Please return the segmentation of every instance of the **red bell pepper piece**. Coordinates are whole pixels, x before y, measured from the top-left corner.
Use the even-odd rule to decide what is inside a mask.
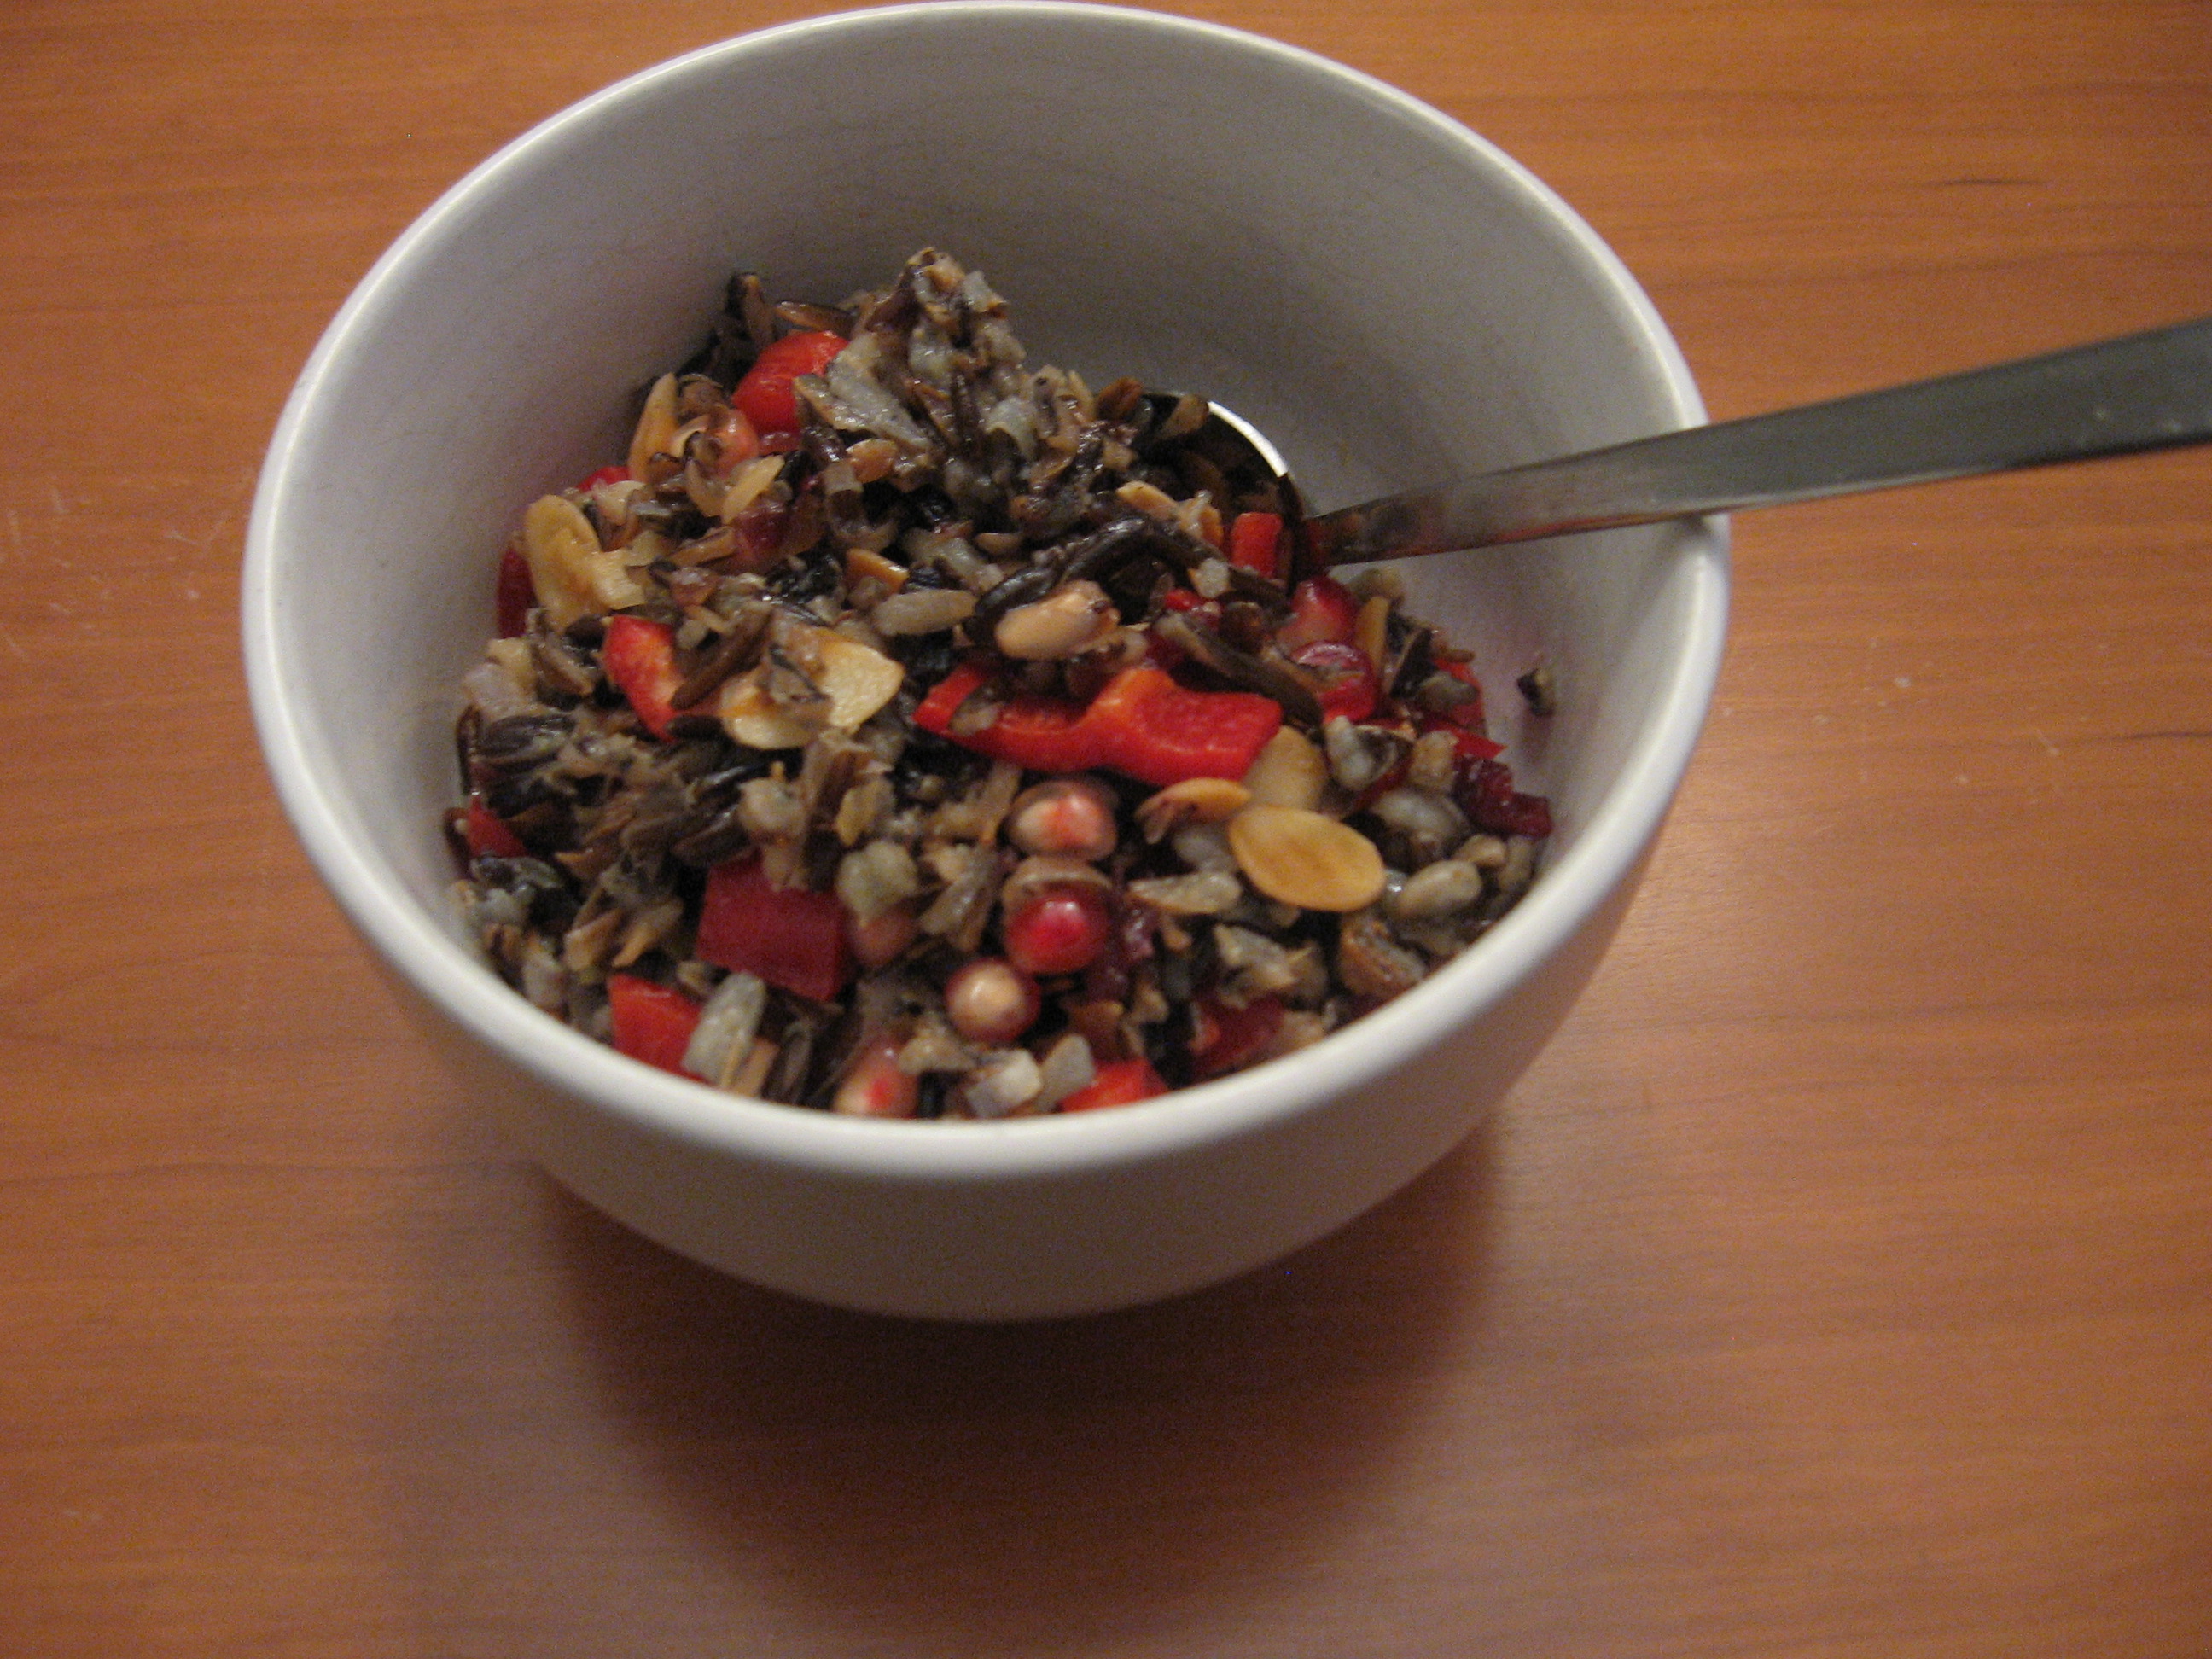
[[[994,723],[972,737],[956,739],[993,757],[1042,773],[1079,772],[1109,763],[1088,725],[1088,712],[1079,704],[1055,698],[1016,697],[1002,706]]]
[[[668,626],[629,615],[617,615],[607,622],[601,659],[610,679],[623,691],[640,719],[656,738],[668,739],[677,712],[672,699],[684,678],[677,668],[672,630]]]
[[[1282,721],[1281,708],[1270,699],[1253,693],[1189,691],[1158,666],[1140,665],[1118,672],[1087,708],[1059,699],[1018,696],[1001,706],[995,721],[975,732],[955,737],[951,729],[955,713],[991,676],[984,664],[957,667],[924,699],[915,716],[917,726],[988,755],[1043,772],[1071,772],[1106,767],[1158,787],[1196,777],[1241,778]]]
[[[1334,641],[1321,641],[1302,647],[1290,659],[1321,682],[1317,693],[1324,720],[1340,715],[1356,723],[1369,718],[1380,702],[1381,686],[1373,665],[1364,651],[1355,645]]]
[[[1423,735],[1437,731],[1447,732],[1452,736],[1460,767],[1463,772],[1478,761],[1493,759],[1504,752],[1505,745],[1490,738],[1481,730],[1470,728],[1447,719],[1440,717],[1423,721],[1420,729]]]
[[[1083,716],[1082,728],[1093,736],[1103,757],[1100,763],[1158,787],[1200,777],[1241,778],[1281,725],[1283,710],[1271,698],[1249,692],[1203,692],[1187,690],[1157,666],[1140,665],[1122,671],[1109,682]]]
[[[599,467],[586,476],[577,488],[587,492],[603,485],[629,481],[630,476],[627,466],[616,465]]]
[[[701,1017],[701,1006],[681,992],[634,975],[615,974],[608,981],[613,1042],[618,1052],[680,1076],[689,1076],[681,1061]]]
[[[1059,1111],[1065,1113],[1126,1105],[1166,1093],[1169,1090],[1146,1058],[1139,1056],[1098,1066],[1093,1082],[1061,1100]]]
[[[915,712],[915,723],[923,729],[994,757],[1042,772],[1077,772],[1105,763],[1095,739],[1083,726],[1087,712],[1079,705],[1064,700],[1019,696],[1002,705],[994,722],[978,732],[956,736],[951,727],[958,709],[994,677],[991,665],[975,660],[958,665],[926,696]]]
[[[471,859],[486,856],[516,858],[529,856],[529,849],[507,823],[491,812],[477,795],[470,795],[461,828]]]
[[[1304,647],[1320,641],[1350,642],[1355,635],[1358,605],[1348,590],[1325,574],[1300,582],[1292,592],[1292,615],[1276,635],[1282,650],[1293,656]]]
[[[534,584],[526,562],[518,549],[511,544],[502,551],[495,589],[495,611],[498,636],[504,638],[518,637],[526,632],[529,611],[537,605]]]
[[[946,677],[937,684],[916,707],[913,718],[918,726],[938,736],[950,737],[952,719],[963,704],[993,678],[990,667],[983,662],[969,661],[957,665]]]
[[[1279,514],[1254,511],[1239,514],[1231,525],[1228,535],[1228,562],[1271,580],[1277,578],[1279,567],[1279,545],[1284,523]]]
[[[700,958],[733,971],[750,971],[771,984],[818,1000],[832,1000],[851,978],[852,966],[842,905],[833,894],[776,887],[762,870],[758,859],[750,855],[718,864],[708,874],[696,933],[696,951]]]
[[[763,438],[773,433],[797,433],[803,422],[793,383],[800,376],[819,374],[848,343],[843,337],[827,331],[808,331],[786,336],[764,349],[732,392],[732,402]]]
[[[1279,1033],[1285,1013],[1283,1003],[1273,996],[1261,996],[1238,1008],[1209,997],[1200,998],[1194,1006],[1195,1024],[1193,1049],[1195,1075],[1202,1079],[1221,1075],[1244,1066],[1262,1054]]]

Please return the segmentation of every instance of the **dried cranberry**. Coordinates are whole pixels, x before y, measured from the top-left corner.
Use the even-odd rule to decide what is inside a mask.
[[[1547,798],[1516,791],[1510,769],[1501,761],[1478,757],[1466,771],[1459,792],[1460,803],[1475,826],[1492,833],[1540,839],[1551,835],[1553,825]]]

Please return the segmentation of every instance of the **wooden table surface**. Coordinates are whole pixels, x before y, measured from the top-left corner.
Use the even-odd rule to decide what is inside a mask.
[[[733,0],[12,0],[0,14],[0,311],[6,342],[0,848],[12,876],[0,973],[0,1651],[14,1659],[1049,1656],[2203,1656],[2212,1633],[2212,451],[1902,493],[1740,522],[1735,628],[1711,724],[1640,898],[1589,995],[1490,1127],[1381,1210],[1275,1268],[1166,1306],[1056,1326],[940,1328],[824,1311],[730,1282],[644,1243],[556,1190],[476,1115],[389,998],[294,844],[257,758],[235,647],[236,572],[255,467],[290,380],[349,287],[404,223],[492,149],[594,87],[683,50],[810,9]],[[1574,202],[1645,282],[1723,416],[2212,312],[2212,6],[2197,0],[1378,0],[1196,7],[1392,80],[1498,142]]]

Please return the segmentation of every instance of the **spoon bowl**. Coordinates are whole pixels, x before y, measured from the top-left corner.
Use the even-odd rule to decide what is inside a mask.
[[[1718,424],[1705,425],[1492,472],[1457,484],[1379,497],[1316,517],[1308,516],[1280,455],[1251,424],[1215,404],[1200,428],[1215,463],[1232,483],[1272,472],[1285,520],[1300,525],[1298,574],[1348,564],[1470,549],[2212,441],[2212,318],[1971,371]],[[1183,408],[1188,402],[1155,393],[1165,405]]]

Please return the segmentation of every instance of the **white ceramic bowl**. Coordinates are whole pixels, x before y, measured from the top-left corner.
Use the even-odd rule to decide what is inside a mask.
[[[1387,86],[1300,51],[1197,22],[1123,9],[981,0],[827,16],[710,47],[633,77],[550,119],[462,180],[391,248],[346,303],[307,366],[273,438],[249,532],[243,607],[246,657],[258,728],[283,799],[324,879],[473,1082],[550,1172],[585,1198],[663,1243],[755,1282],[860,1310],[974,1319],[1066,1314],[1135,1304],[1228,1278],[1325,1234],[1390,1194],[1458,1142],[1510,1085],[1588,977],[1686,763],[1716,678],[1727,607],[1724,532],[1717,523],[1654,528],[1407,567],[1415,606],[1467,644],[1498,688],[1540,654],[1554,665],[1563,706],[1547,734],[1506,729],[1522,769],[1553,795],[1559,827],[1534,893],[1476,946],[1413,992],[1314,1048],[1248,1073],[1121,1110],[985,1125],[856,1121],[731,1097],[631,1062],[538,1013],[477,962],[449,915],[440,812],[453,800],[456,683],[489,633],[492,560],[528,501],[617,453],[631,391],[701,339],[732,269],[758,268],[781,295],[836,298],[887,280],[915,246],[939,244],[988,273],[1037,359],[1216,395],[1273,435],[1318,504],[1694,422],[1701,412],[1690,377],[1649,301],[1595,234],[1528,173],[1462,127]]]

